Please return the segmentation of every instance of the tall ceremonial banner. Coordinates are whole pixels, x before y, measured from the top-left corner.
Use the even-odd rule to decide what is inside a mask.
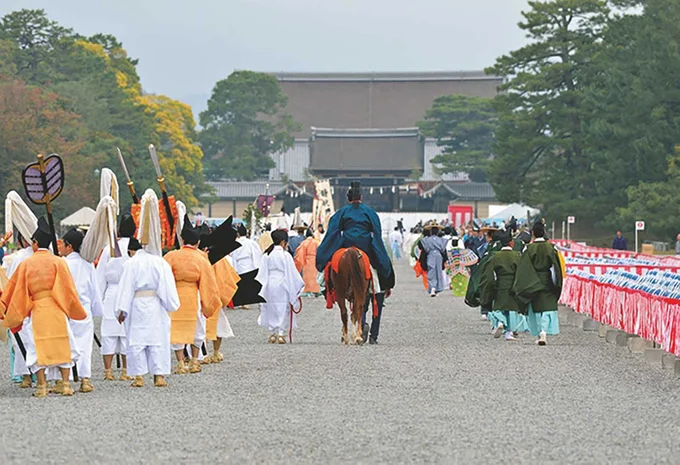
[[[324,224],[325,228],[327,225],[326,210],[330,208],[330,216],[335,212],[331,187],[328,180],[315,181],[315,194],[312,209],[313,214],[312,227],[315,228],[320,224]]]

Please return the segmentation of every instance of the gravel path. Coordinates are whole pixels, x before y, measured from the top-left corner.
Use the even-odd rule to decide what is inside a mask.
[[[8,357],[1,357],[0,370],[6,380],[0,383],[0,449],[8,459],[3,463],[209,463],[483,463],[506,461],[521,463],[680,463],[680,381],[671,373],[646,364],[642,357],[605,342],[594,334],[568,326],[544,348],[536,347],[528,334],[518,344],[493,339],[477,313],[449,294],[430,299],[404,263],[397,265],[398,288],[385,310],[379,346],[342,347],[338,311],[325,311],[321,299],[306,301],[292,345],[273,346],[266,343],[267,334],[256,325],[257,310],[240,310],[228,314],[237,337],[225,343],[225,363],[205,367],[200,375],[170,376],[168,389],[131,389],[126,382],[101,382],[103,367],[97,350],[94,358],[95,392],[67,398],[34,399],[7,381]]]

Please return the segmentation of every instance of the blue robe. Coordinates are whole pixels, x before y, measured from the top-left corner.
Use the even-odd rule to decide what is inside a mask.
[[[372,266],[385,278],[393,278],[393,272],[388,253],[382,238],[382,231],[379,217],[375,211],[362,203],[353,203],[344,206],[331,217],[325,238],[317,249],[316,264],[318,271],[322,272],[336,251],[341,248],[356,247],[365,252],[369,257]]]
[[[430,293],[433,289],[437,293],[442,292],[444,288],[443,261],[443,256],[442,254],[446,252],[446,240],[436,236],[426,236],[428,237],[423,237],[420,243],[427,256],[427,265],[428,285]]]
[[[297,249],[304,240],[306,238],[302,235],[298,234],[297,236],[293,236],[289,238],[288,243],[289,250],[290,252],[293,256],[294,257]]]

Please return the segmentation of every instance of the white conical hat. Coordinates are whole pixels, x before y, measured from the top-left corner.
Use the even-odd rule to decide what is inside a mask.
[[[100,200],[109,195],[113,200],[115,204],[116,208],[116,218],[119,213],[119,185],[115,174],[111,170],[107,168],[103,168],[101,172],[100,181]]]
[[[10,191],[7,195],[5,203],[5,232],[12,232],[15,226],[25,240],[30,242],[30,240],[38,226],[38,222],[37,218],[16,191]]]
[[[294,211],[294,216],[292,229],[306,229],[306,227],[302,220],[299,207],[296,207]]]
[[[120,256],[120,250],[117,254],[115,251],[118,246],[117,240],[116,229],[117,206],[111,196],[104,196],[98,204],[94,219],[86,233],[81,247],[80,254],[82,258],[91,263],[95,261],[104,247],[109,246],[111,249],[111,257]]]
[[[137,239],[143,245],[146,252],[162,257],[161,227],[158,198],[155,192],[151,189],[147,189],[141,200],[141,208],[138,233]]]

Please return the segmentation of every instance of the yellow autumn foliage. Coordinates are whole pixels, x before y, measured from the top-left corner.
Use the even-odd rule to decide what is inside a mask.
[[[141,86],[116,65],[101,45],[81,40],[76,42],[84,51],[104,60],[107,70],[114,73],[117,84],[135,104],[141,106],[146,114],[153,118],[154,130],[158,140],[157,151],[168,189],[178,200],[182,200],[189,208],[198,206],[198,200],[194,194],[194,185],[202,182],[202,150],[194,142],[195,120],[190,106],[162,95],[142,95]],[[116,50],[122,59],[126,57],[125,50]]]
[[[193,138],[195,123],[190,106],[162,95],[144,95],[137,98],[138,102],[145,107],[145,112],[154,118],[155,130],[160,140],[157,150],[163,174],[169,186],[172,186],[172,192],[178,200],[182,200],[188,207],[195,207],[199,203],[193,192],[193,187],[190,183],[190,179],[198,179],[202,174],[202,150],[194,143]]]
[[[102,58],[107,64],[111,63],[109,57],[103,46],[99,44],[97,44],[83,40],[76,40],[75,45],[92,54]]]

